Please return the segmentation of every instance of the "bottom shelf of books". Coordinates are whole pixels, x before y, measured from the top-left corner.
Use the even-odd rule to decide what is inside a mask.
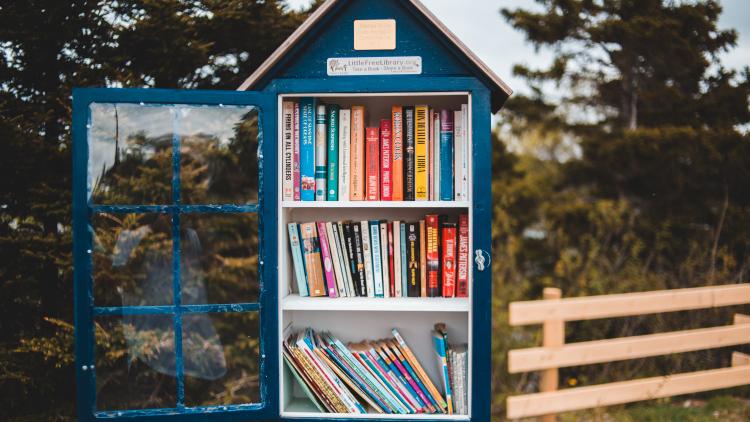
[[[344,413],[348,417],[401,419],[419,417],[433,419],[468,420],[470,391],[468,313],[416,312],[398,312],[378,313],[376,318],[368,312],[308,311],[284,311],[284,318],[286,325],[282,340],[283,362],[282,375],[282,416],[339,417]]]

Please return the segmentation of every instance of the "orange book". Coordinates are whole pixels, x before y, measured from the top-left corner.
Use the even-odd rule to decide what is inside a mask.
[[[392,193],[392,201],[402,201],[403,199],[403,138],[403,111],[401,106],[393,106],[392,109]]]
[[[350,161],[350,200],[365,200],[365,111],[363,106],[352,106],[351,112]]]
[[[366,199],[369,201],[376,201],[380,200],[380,152],[379,127],[368,127],[366,130],[365,176],[366,174]]]

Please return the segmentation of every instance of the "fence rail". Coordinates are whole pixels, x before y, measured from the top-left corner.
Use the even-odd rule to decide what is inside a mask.
[[[750,384],[750,355],[734,352],[732,356],[732,367],[567,389],[558,391],[558,368],[632,359],[724,347],[750,343],[750,316],[735,313],[733,325],[564,344],[564,322],[586,320],[739,305],[750,303],[750,283],[730,285],[562,299],[558,288],[545,288],[543,300],[510,303],[510,325],[543,324],[543,347],[511,350],[508,358],[509,373],[541,371],[540,392],[509,397],[507,401],[507,417],[511,419],[525,417],[542,416],[543,421],[555,421],[555,413],[626,403]]]

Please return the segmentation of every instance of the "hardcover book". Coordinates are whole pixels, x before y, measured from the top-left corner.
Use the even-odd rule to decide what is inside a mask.
[[[414,188],[416,201],[424,200],[428,200],[428,174],[427,170],[428,166],[428,124],[427,119],[428,107],[424,105],[415,106],[415,165]]]
[[[366,130],[366,167],[365,171],[366,175],[366,199],[369,201],[378,201],[380,198],[380,154],[379,129],[376,127],[368,127]]]
[[[289,223],[288,228],[289,238],[292,255],[295,277],[298,288],[298,292],[300,296],[309,296],[309,295],[302,254],[302,249],[298,229],[298,225],[295,223]]]
[[[315,196],[315,112],[316,102],[315,98],[304,97],[300,101],[300,164],[301,196],[301,201],[315,201]]]
[[[454,125],[454,112],[450,110],[442,110],[440,118],[440,149],[441,153],[440,162],[440,200],[449,201],[454,199],[454,136],[453,137]],[[457,195],[455,199],[459,199]]]
[[[282,104],[282,191],[282,201],[292,201],[294,198],[294,183],[293,179],[294,171],[294,161],[293,140],[294,130],[293,126],[294,120],[294,103],[290,101],[284,101]]]
[[[326,296],[326,290],[323,271],[321,264],[321,253],[318,235],[317,236],[316,223],[304,223],[299,226],[301,233],[302,244],[308,283],[309,295],[312,297]]]
[[[341,109],[339,112],[339,166],[338,201],[349,201],[350,181],[351,151],[351,109]]]
[[[456,273],[456,225],[453,223],[443,223],[442,232],[442,281],[443,289],[442,293],[443,297],[455,297]]]
[[[382,251],[381,253],[382,245],[380,239],[380,228],[378,220],[369,222],[371,251],[373,268],[373,280],[375,297],[384,297],[384,290],[382,256]]]
[[[327,199],[329,201],[338,201],[339,165],[339,131],[338,127],[339,121],[339,105],[328,105],[327,124]]]
[[[299,102],[294,102],[293,115],[293,185],[294,189],[293,198],[294,201],[301,201],[300,170],[300,109]]]
[[[392,176],[393,180],[392,197],[392,201],[400,201],[404,199],[404,156],[403,133],[403,111],[401,106],[393,106],[391,111],[392,131]]]
[[[405,106],[403,109],[403,133],[405,149],[404,162],[404,200],[411,201],[415,200],[415,143],[415,110],[413,106]]]
[[[468,297],[468,277],[470,268],[469,255],[469,237],[468,214],[460,214],[458,221],[458,238],[457,269],[456,292],[456,297]]]
[[[375,281],[373,267],[373,263],[372,246],[370,236],[369,222],[366,220],[360,222],[362,241],[362,252],[364,259],[364,267],[367,292],[367,297],[375,297]]]
[[[363,106],[353,106],[351,110],[351,134],[350,139],[351,143],[350,178],[351,182],[350,187],[350,200],[356,201],[365,199],[365,110]]]
[[[406,223],[406,237],[407,263],[408,297],[418,297],[421,295],[420,290],[420,240],[419,222],[414,223]]]
[[[326,192],[327,170],[326,166],[327,160],[327,151],[326,110],[326,106],[318,103],[315,121],[315,201],[326,201]]]
[[[392,201],[392,187],[393,183],[392,178],[392,124],[390,119],[381,119],[380,124],[380,148],[381,158],[380,162],[381,178],[381,200],[386,201]]]
[[[328,296],[333,298],[338,297],[335,275],[333,267],[333,262],[327,230],[325,222],[317,222],[317,229],[318,231],[321,256]]]
[[[426,234],[426,273],[427,297],[439,297],[441,294],[440,270],[441,265],[439,251],[439,229],[440,231],[438,215],[427,215],[425,218]]]

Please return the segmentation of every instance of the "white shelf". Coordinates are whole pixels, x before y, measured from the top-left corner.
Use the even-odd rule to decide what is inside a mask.
[[[471,204],[467,201],[282,201],[282,208],[468,208]]]
[[[468,415],[423,414],[387,414],[389,415],[375,413],[363,414],[322,413],[307,399],[294,398],[286,405],[284,410],[281,412],[281,416],[289,418],[344,419],[348,420],[353,419],[402,419],[413,420],[422,418],[432,420],[470,420]]]
[[[383,298],[357,297],[332,298],[328,297],[301,297],[295,293],[282,298],[282,310],[320,311],[390,311],[413,312],[468,312],[470,308],[469,298],[444,298],[440,297],[428,298],[417,297]]]

